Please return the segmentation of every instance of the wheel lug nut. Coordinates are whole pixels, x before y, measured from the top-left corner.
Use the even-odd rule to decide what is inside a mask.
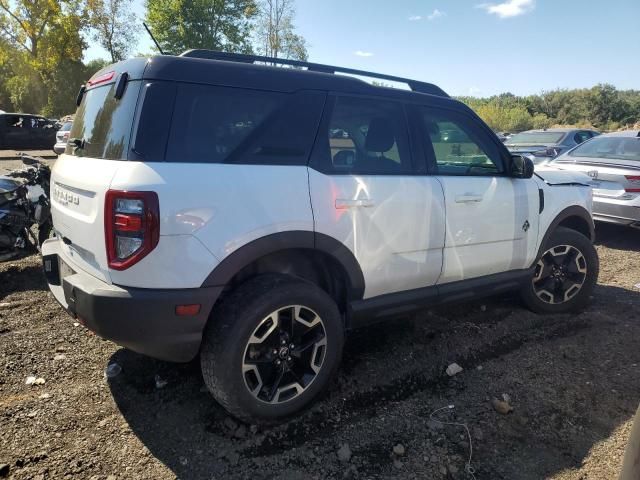
[[[290,350],[291,349],[294,349],[295,347],[295,346],[293,343],[289,345]]]
[[[281,362],[279,359],[275,361],[276,365],[280,365],[281,363]]]
[[[273,355],[277,355],[278,354],[278,350],[277,349],[273,349],[272,352]]]
[[[288,358],[287,356],[287,360],[290,361],[293,359],[289,356]]]

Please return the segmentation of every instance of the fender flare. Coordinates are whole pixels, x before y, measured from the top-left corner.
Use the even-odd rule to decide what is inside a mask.
[[[222,260],[204,280],[202,287],[222,286],[227,285],[232,278],[245,267],[264,256],[284,250],[293,249],[310,249],[322,252],[333,258],[345,271],[349,284],[348,296],[350,301],[362,299],[364,295],[365,283],[363,273],[357,260],[351,251],[343,244],[334,238],[324,234],[310,231],[290,231],[286,232],[280,232],[264,236],[250,242],[237,249]]]
[[[536,264],[544,252],[543,250],[549,238],[562,222],[568,218],[573,217],[578,217],[582,219],[587,223],[589,230],[589,239],[591,242],[595,241],[595,227],[593,219],[588,210],[580,206],[575,205],[566,208],[559,213],[550,224],[545,233],[540,244],[534,265]]]

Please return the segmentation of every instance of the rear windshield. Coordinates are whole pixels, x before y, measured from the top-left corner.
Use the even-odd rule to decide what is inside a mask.
[[[573,157],[585,157],[607,159],[616,159],[637,161],[640,162],[640,138],[636,137],[614,137],[600,136],[582,144],[568,154]]]
[[[514,144],[531,145],[550,145],[559,143],[565,135],[565,133],[551,132],[524,132],[511,136],[506,143],[510,145]]]
[[[72,122],[65,122],[61,127],[59,131],[69,131],[73,125]]]
[[[70,133],[70,140],[64,153],[76,156],[115,160],[126,159],[135,109],[141,82],[137,81],[129,81],[121,100],[114,97],[115,83],[91,89],[86,92],[76,113]],[[81,143],[82,147],[78,147],[75,143]],[[79,141],[74,143],[74,139]]]

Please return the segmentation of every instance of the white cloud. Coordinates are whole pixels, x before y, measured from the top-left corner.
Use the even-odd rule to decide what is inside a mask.
[[[427,17],[430,21],[446,16],[446,13],[441,11],[437,9],[433,9],[435,10]]]
[[[468,91],[468,95],[473,97],[477,96],[482,92],[480,88],[473,86],[471,87],[470,87]]]
[[[502,18],[509,18],[525,14],[531,12],[535,7],[535,0],[507,0],[499,4],[485,3],[477,5],[476,7],[484,9],[490,14],[494,14]]]
[[[364,51],[360,50],[356,51],[353,53],[357,56],[364,57],[372,57],[374,54],[371,52]]]
[[[419,15],[413,15],[408,18],[409,21],[419,21],[423,19],[423,17]]]

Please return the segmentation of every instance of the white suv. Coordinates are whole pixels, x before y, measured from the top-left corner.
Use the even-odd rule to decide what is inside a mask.
[[[192,50],[179,57],[167,56],[128,60],[100,70],[79,92],[78,109],[65,153],[56,161],[52,177],[52,215],[57,236],[42,247],[45,274],[55,298],[73,317],[97,334],[143,354],[171,361],[189,361],[200,354],[204,379],[215,398],[232,414],[247,421],[271,421],[298,411],[328,385],[339,363],[346,331],[385,318],[401,316],[430,305],[512,290],[520,291],[525,303],[536,312],[566,312],[584,307],[599,275],[591,212],[591,189],[565,172],[548,172],[549,178],[533,177],[533,164],[521,156],[511,156],[496,136],[471,110],[432,84],[308,63],[288,62],[297,69],[253,64],[270,59]],[[336,71],[407,82],[412,91],[379,87]]]

